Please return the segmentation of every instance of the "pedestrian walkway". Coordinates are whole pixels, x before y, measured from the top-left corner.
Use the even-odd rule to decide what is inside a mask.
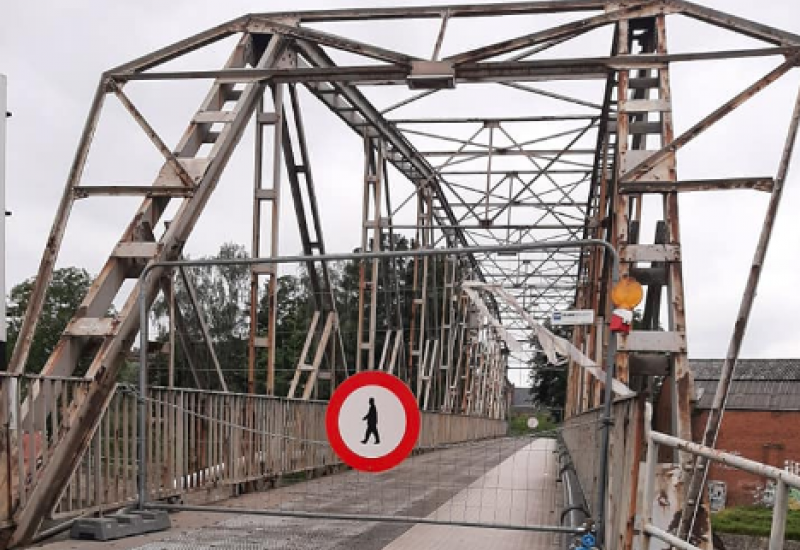
[[[561,503],[560,487],[555,481],[558,471],[555,439],[540,439],[534,441],[501,463],[439,508],[431,517],[446,515],[457,521],[518,524],[558,525]],[[555,534],[480,528],[428,525],[416,525],[387,546],[384,550],[484,550],[488,548],[507,550],[543,550],[557,547],[563,536]]]
[[[396,469],[377,475],[349,472],[328,476],[265,492],[250,494],[216,504],[232,508],[333,511],[341,513],[420,517],[447,522],[479,522],[489,524],[558,525],[561,507],[560,485],[555,482],[558,471],[555,439],[510,439],[469,444],[415,456]],[[561,547],[561,535],[502,529],[360,521],[274,517],[247,514],[227,515],[205,512],[181,512],[171,515],[173,527],[170,531],[104,543],[68,540],[51,542],[41,546],[46,550],[86,550],[100,548],[115,550],[295,550],[428,550],[451,549],[548,550]]]

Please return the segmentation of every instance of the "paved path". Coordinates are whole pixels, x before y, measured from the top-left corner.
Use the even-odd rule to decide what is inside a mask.
[[[554,440],[504,439],[454,447],[413,457],[394,470],[377,475],[349,472],[296,483],[282,488],[228,500],[216,505],[234,508],[275,509],[354,514],[424,517],[445,521],[558,525],[561,486],[556,484],[557,466]],[[61,540],[42,545],[47,550],[80,550],[98,548],[117,550],[206,550],[214,549],[279,550],[414,550],[437,549],[469,550],[473,548],[547,550],[563,547],[557,535],[496,529],[361,521],[343,521],[273,517],[241,514],[233,515],[198,512],[182,512],[171,515],[173,527],[170,531],[104,543]]]
[[[534,441],[504,461],[456,495],[429,517],[461,521],[529,525],[558,525],[560,514],[560,486],[554,482],[558,472],[554,440],[543,439]],[[488,548],[507,550],[535,550],[566,547],[559,535],[526,531],[428,525],[416,525],[387,546],[384,550],[484,550]]]

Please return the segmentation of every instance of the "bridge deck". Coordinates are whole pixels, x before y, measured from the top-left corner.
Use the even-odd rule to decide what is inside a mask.
[[[351,472],[326,477],[265,492],[245,495],[216,505],[234,508],[304,510],[425,517],[447,521],[558,525],[561,501],[554,441],[546,439],[531,440],[505,439],[459,446],[414,457],[395,470],[375,476]],[[173,527],[170,531],[104,543],[103,548],[122,550],[244,549],[395,550],[455,549],[462,550],[497,548],[504,550],[546,550],[559,547],[560,535],[484,528],[291,518],[238,514],[233,516],[207,512],[181,512],[172,515]],[[99,548],[98,542],[59,540],[42,545],[47,550],[78,550]]]

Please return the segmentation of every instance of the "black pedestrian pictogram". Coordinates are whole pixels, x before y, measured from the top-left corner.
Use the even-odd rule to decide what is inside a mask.
[[[377,428],[378,417],[376,408],[374,402],[374,398],[369,398],[369,410],[362,420],[367,421],[367,427],[364,439],[361,443],[366,445],[371,435],[374,435],[375,443],[376,445],[380,444],[380,437]]]

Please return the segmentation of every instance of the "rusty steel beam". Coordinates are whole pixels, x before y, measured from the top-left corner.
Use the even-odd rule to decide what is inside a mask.
[[[666,9],[660,0],[653,0],[632,6],[615,9],[599,15],[585,19],[568,23],[526,35],[451,56],[445,59],[455,65],[461,65],[467,63],[477,63],[493,57],[553,40],[569,37],[625,19],[639,17],[651,16],[657,13],[664,13]]]
[[[148,303],[153,301],[158,291],[159,277],[157,272],[148,281],[144,288],[137,284],[115,320],[115,334],[105,337],[86,374],[93,378],[86,394],[73,400],[69,410],[69,429],[64,432],[53,450],[52,458],[38,474],[26,505],[18,510],[14,518],[16,525],[9,542],[11,546],[28,543],[46,516],[52,510],[91,437],[113,392],[118,371],[123,361],[125,352],[132,344],[139,325],[136,296],[143,295]],[[263,90],[264,84],[251,84],[240,97],[235,119],[221,136],[224,146],[217,148],[213,161],[209,164],[195,195],[183,204],[160,241],[161,246],[152,261],[176,258],[214,189],[242,133],[255,109],[258,96]],[[110,257],[103,271],[89,291],[95,293],[95,299],[87,304],[88,310],[101,307],[104,312],[113,296],[109,292],[120,287],[125,277],[124,268],[118,258]],[[74,368],[65,346],[73,345],[69,337],[63,337],[45,368]],[[271,40],[261,58],[260,65],[273,64],[284,49],[284,41],[279,37]],[[146,199],[138,211],[146,213],[145,220],[157,219],[165,205],[155,205],[152,199]],[[190,147],[192,131],[197,125],[190,125],[179,148]],[[127,238],[139,229],[138,214],[125,234]],[[241,57],[241,43],[235,49],[230,62]],[[214,96],[213,87],[204,103],[213,102]]]
[[[608,69],[642,69],[663,68],[667,63],[797,55],[800,51],[798,46],[775,47],[671,54],[644,54],[635,57],[616,56],[557,59],[543,59],[527,61],[500,61],[476,63],[465,63],[454,68],[454,77],[458,83],[483,82],[500,82],[521,80],[604,79]],[[225,82],[235,83],[269,79],[282,82],[350,82],[364,84],[385,84],[406,85],[411,70],[402,64],[342,66],[285,68],[244,68],[201,70],[138,72],[109,71],[108,76],[116,82],[197,79],[215,79]]]
[[[666,2],[678,12],[689,17],[753,38],[780,45],[800,45],[800,35],[788,32],[750,20],[706,7],[695,3],[683,0],[666,0]]]
[[[447,117],[435,118],[391,119],[388,121],[395,125],[412,124],[478,124],[487,125],[493,123],[536,122],[558,122],[574,120],[583,121],[593,120],[599,117],[595,114],[564,114],[562,115],[522,116],[512,117],[471,117],[451,118]]]
[[[746,189],[765,192],[772,192],[775,180],[771,177],[748,177],[744,178],[727,178],[696,180],[685,180],[677,182],[651,181],[635,181],[620,184],[619,192],[625,194],[658,193],[678,192],[682,193],[703,191],[736,190]]]
[[[7,368],[9,373],[22,373],[25,367],[37,324],[42,312],[46,292],[51,280],[74,200],[74,190],[80,183],[94,135],[96,131],[106,94],[105,78],[101,78],[92,103],[67,180],[45,248],[29,300],[27,310],[18,334],[17,341]],[[0,397],[0,406],[3,410],[7,408]]]
[[[602,11],[608,3],[604,0],[544,0],[532,2],[512,2],[496,4],[459,4],[435,6],[420,6],[352,9],[343,9],[265,13],[260,15],[268,17],[280,17],[295,18],[304,22],[332,22],[356,20],[366,21],[370,20],[409,19],[437,19],[442,17],[444,13],[449,13],[451,17],[488,17],[590,11]]]
[[[144,71],[216,42],[243,30],[248,18],[243,16],[194,35],[124,64],[109,70],[106,74],[131,73]]]
[[[314,29],[284,24],[271,20],[263,19],[259,16],[253,16],[246,26],[248,32],[260,34],[279,34],[287,38],[306,41],[375,59],[381,61],[407,67],[414,61],[418,62],[419,58],[340,36]]]
[[[180,186],[126,185],[99,185],[77,186],[73,188],[73,194],[75,199],[83,199],[95,196],[143,196],[151,198],[154,197],[187,197],[194,194],[194,189]]]
[[[112,78],[118,82],[133,81],[196,79],[217,79],[223,82],[235,83],[268,80],[287,83],[342,82],[378,85],[406,85],[412,71],[399,65],[360,65],[339,67],[283,69],[230,69],[141,73],[113,73]],[[493,82],[500,79],[511,80],[587,80],[604,78],[606,68],[612,61],[600,59],[587,59],[571,63],[555,60],[520,62],[500,62],[465,65],[456,70],[455,77],[458,82]]]
[[[716,109],[682,134],[626,172],[621,179],[621,184],[637,180],[664,160],[684,146],[703,132],[784,75],[796,66],[800,57],[793,56],[774,69],[769,73]]]
[[[782,197],[786,179],[788,175],[800,124],[800,93],[798,93],[788,131],[780,163],[745,288],[735,322],[733,331],[712,405],[709,411],[701,444],[708,447],[715,447],[728,394],[756,295]],[[686,503],[681,516],[679,535],[684,537],[691,532],[701,500],[700,496],[707,476],[707,458],[697,458],[691,481],[687,490]]]
[[[478,158],[495,155],[498,156],[529,156],[536,157],[557,155],[562,156],[578,156],[595,155],[595,149],[519,149],[508,146],[499,147],[494,145],[485,150],[469,150],[451,151],[441,150],[419,151],[419,154],[429,157],[474,157]],[[491,168],[490,166],[487,173],[491,173]]]
[[[181,181],[187,188],[194,188],[194,182],[191,177],[172,151],[161,138],[141,113],[122,90],[120,85],[112,81],[108,85],[126,109],[164,157],[167,163],[175,172]]]

